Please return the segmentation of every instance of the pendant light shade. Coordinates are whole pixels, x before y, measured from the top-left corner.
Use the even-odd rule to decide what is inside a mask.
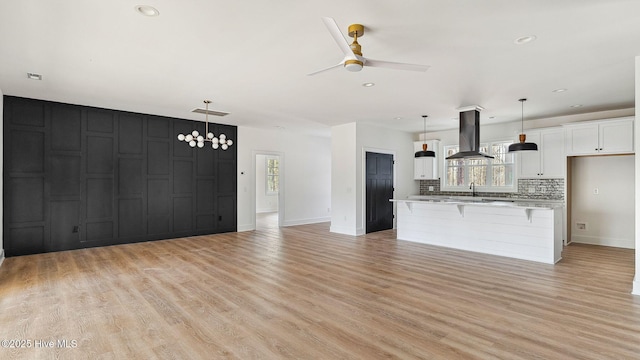
[[[435,157],[435,152],[430,150],[428,150],[428,146],[426,143],[426,138],[425,140],[426,134],[426,121],[427,115],[422,115],[423,119],[424,127],[424,132],[423,139],[422,150],[415,153],[415,158],[426,157]]]
[[[525,151],[537,151],[538,149],[537,144],[531,143],[526,142],[526,134],[524,134],[523,125],[523,110],[524,102],[528,100],[525,98],[517,100],[522,103],[521,109],[522,107],[521,126],[521,132],[519,135],[519,142],[511,144],[508,149],[508,152]]]

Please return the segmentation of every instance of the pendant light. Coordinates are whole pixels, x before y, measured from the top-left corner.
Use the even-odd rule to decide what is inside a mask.
[[[526,142],[526,136],[523,129],[523,110],[524,102],[528,100],[526,98],[522,98],[517,101],[520,101],[522,105],[522,114],[521,121],[522,131],[519,135],[519,142],[511,144],[508,149],[508,152],[525,151],[537,151],[538,149],[537,144],[531,143]]]
[[[223,150],[227,150],[229,146],[233,145],[233,141],[231,139],[227,139],[225,134],[221,134],[217,137],[211,132],[209,132],[209,124],[208,120],[210,100],[204,100],[205,106],[205,134],[200,134],[197,130],[193,130],[190,134],[185,135],[181,133],[177,136],[178,140],[186,142],[190,147],[195,148],[195,147],[202,148],[205,146],[205,142],[210,142],[213,149],[221,148]]]
[[[422,115],[423,119],[424,126],[424,130],[423,141],[422,150],[415,153],[415,158],[424,157],[435,157],[435,152],[430,150],[427,150],[428,146],[426,143],[426,121],[427,115]]]

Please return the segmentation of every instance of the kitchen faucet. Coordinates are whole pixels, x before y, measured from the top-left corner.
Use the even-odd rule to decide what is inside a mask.
[[[476,183],[472,182],[471,181],[469,189],[473,190],[472,191],[472,197],[475,197],[476,195],[475,184]]]

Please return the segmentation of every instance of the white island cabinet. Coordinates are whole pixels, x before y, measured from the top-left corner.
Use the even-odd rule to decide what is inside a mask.
[[[562,237],[562,205],[550,204],[511,202],[492,202],[437,200],[391,200],[397,203],[397,239],[453,248],[551,264],[560,261],[563,246]]]

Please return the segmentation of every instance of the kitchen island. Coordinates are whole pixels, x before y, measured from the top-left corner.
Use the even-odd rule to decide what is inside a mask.
[[[390,200],[397,203],[397,239],[464,250],[553,264],[561,260],[562,244],[562,204],[547,202],[497,200],[474,198],[457,198],[425,197],[420,199]]]

